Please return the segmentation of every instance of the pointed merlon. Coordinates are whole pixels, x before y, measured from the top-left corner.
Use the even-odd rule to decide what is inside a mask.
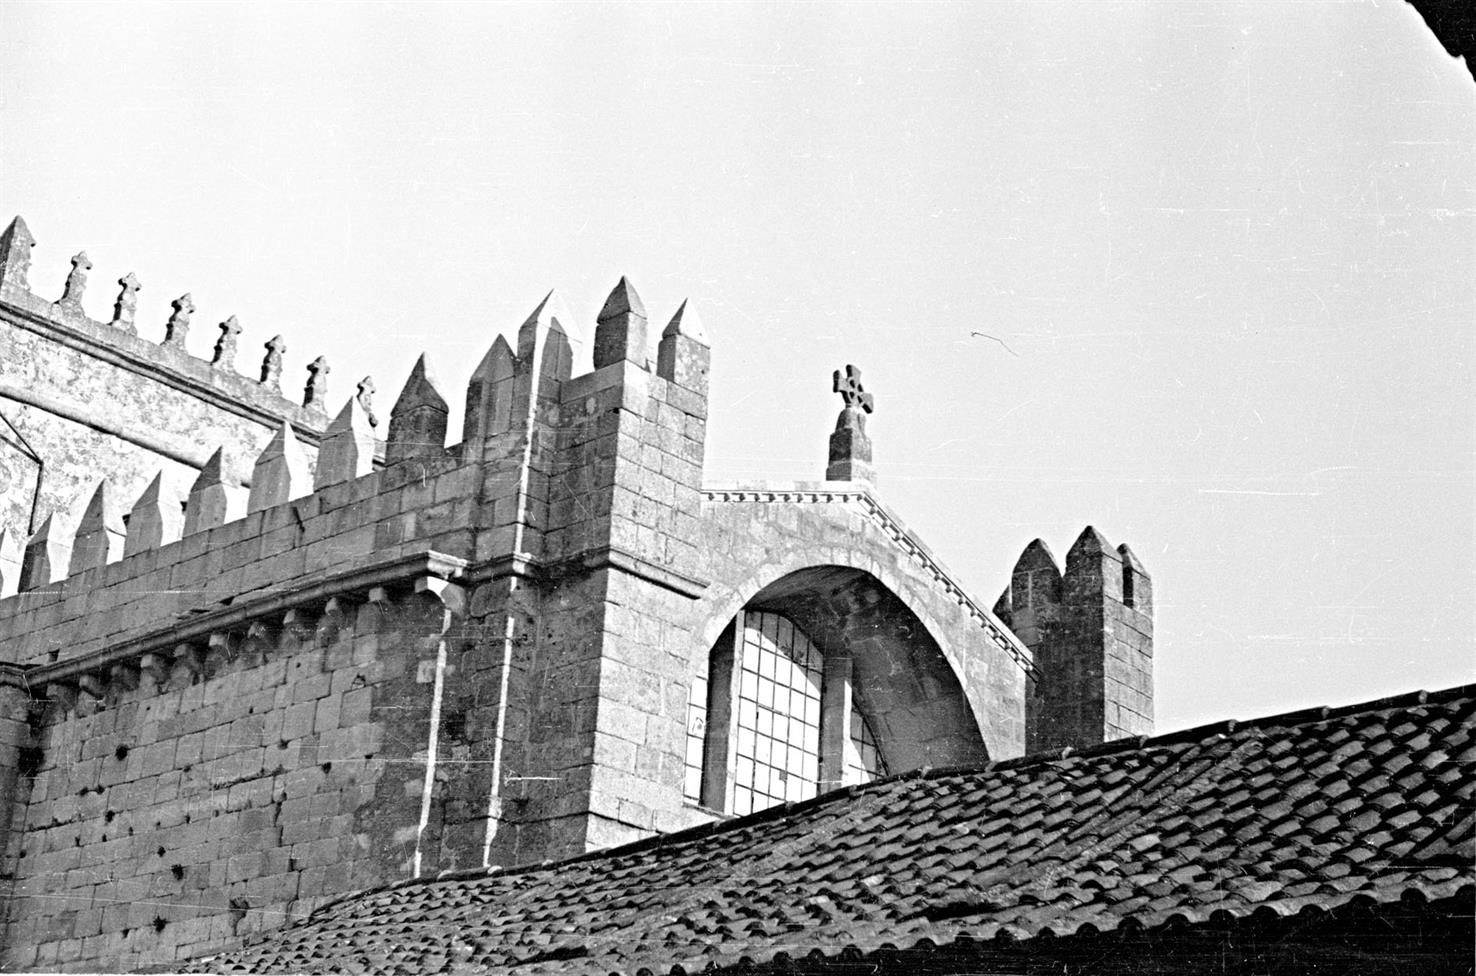
[[[1136,555],[1125,542],[1117,547],[1118,553],[1125,566],[1130,567],[1138,576],[1148,579],[1149,575],[1141,562]]]
[[[137,295],[142,286],[134,274],[130,272],[118,280],[120,291],[114,306],[112,325],[131,335],[137,335],[135,323]]]
[[[1123,576],[1120,555],[1094,527],[1088,526],[1076,540],[1067,554],[1063,576],[1064,599],[1069,603],[1094,602],[1100,600],[1121,600]]]
[[[1062,597],[1062,572],[1052,552],[1042,540],[1037,538],[1025,547],[1012,570],[1010,591],[1013,610],[1059,605]]]
[[[195,309],[191,294],[187,293],[171,302],[173,312],[166,325],[166,333],[161,345],[184,348],[190,325],[190,318]]]
[[[357,385],[357,392],[355,397],[363,409],[371,426],[377,427],[379,422],[373,406],[374,395],[377,391],[372,376],[365,376]]]
[[[123,555],[127,557],[146,550],[156,548],[178,540],[182,536],[183,514],[180,501],[175,492],[168,488],[164,472],[160,471],[135,503],[128,517]]]
[[[220,369],[233,369],[238,346],[238,338],[243,329],[234,314],[233,315],[218,325],[221,334],[214,345],[214,351],[211,364]]]
[[[12,596],[18,592],[20,572],[23,558],[23,541],[9,528],[0,528],[0,598]]]
[[[243,492],[241,486],[227,479],[223,446],[213,453],[191,487],[186,505],[183,532],[185,536],[224,524],[241,514]]]
[[[627,278],[622,276],[608,297],[597,318],[599,322],[623,314],[633,314],[646,319],[647,312],[641,299]]]
[[[284,421],[258,457],[253,469],[246,513],[257,512],[311,493],[311,480],[307,459],[290,425]]]
[[[464,459],[480,458],[484,441],[489,437],[506,432],[510,428],[513,380],[517,365],[517,359],[510,345],[502,335],[498,335],[472,375],[468,383],[462,442]]]
[[[695,308],[684,301],[666,327],[658,345],[657,370],[658,375],[686,389],[699,393],[705,398],[708,387],[707,377],[710,364],[710,345],[705,328]]]
[[[0,232],[0,286],[29,290],[28,273],[31,260],[31,250],[35,245],[35,241],[22,217],[17,215],[3,232]]]
[[[423,353],[417,360],[391,412],[386,444],[386,465],[407,459],[438,456],[444,451],[449,409]]]
[[[646,310],[636,291],[626,278],[622,277],[608,297],[598,317],[593,350],[594,367],[598,369],[625,360],[645,369],[648,357]]]
[[[1082,555],[1108,553],[1115,553],[1110,544],[1093,526],[1087,526],[1073,544],[1068,552],[1067,559],[1069,563],[1073,554]]]
[[[279,333],[264,344],[266,352],[261,369],[259,383],[272,388],[280,392],[280,377],[283,366],[283,356],[287,348],[285,341]]]
[[[375,447],[375,439],[373,426],[358,397],[350,397],[341,411],[329,424],[319,445],[314,485],[316,489],[352,480],[372,472]]]
[[[1007,626],[1012,626],[1012,589],[1008,585],[994,604],[992,611],[997,618]]]
[[[1042,540],[1038,538],[1027,545],[1018,559],[1014,567],[1014,573],[1043,570],[1053,570],[1058,577],[1060,573],[1059,564],[1047,544]]]
[[[327,385],[327,378],[332,369],[325,357],[319,356],[306,367],[310,377],[305,385],[303,407],[326,413]]]
[[[49,514],[36,533],[28,540],[24,552],[18,588],[21,592],[34,590],[61,579],[70,559],[69,546],[62,540],[62,533],[56,523],[54,514]]]
[[[78,526],[74,539],[68,567],[68,576],[91,569],[104,566],[122,556],[125,539],[125,526],[108,481],[100,481]]]
[[[1152,581],[1144,566],[1125,542],[1116,548],[1123,563],[1123,603],[1151,615],[1153,610],[1152,591]]]
[[[684,300],[662,333],[663,338],[678,336],[684,336],[704,345],[711,344],[703,322],[688,300]]]
[[[519,328],[516,351],[518,372],[536,374],[540,379],[539,386],[544,396],[557,396],[555,388],[542,380],[562,381],[572,376],[575,362],[582,356],[585,344],[584,336],[560,296],[554,291],[550,291]]]
[[[71,269],[66,279],[62,296],[55,304],[63,311],[76,314],[82,314],[81,302],[86,289],[87,273],[93,266],[84,250],[71,258]]]

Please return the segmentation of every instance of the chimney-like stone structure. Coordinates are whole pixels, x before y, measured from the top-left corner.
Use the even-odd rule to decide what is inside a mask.
[[[1126,544],[1113,549],[1095,529],[1088,526],[1068,551],[1064,574],[1042,540],[1032,541],[1017,562],[1008,588],[996,607],[996,613],[1034,654],[1038,677],[1028,690],[1026,705],[1026,745],[1028,753],[1085,747],[1128,736],[1153,733],[1152,659],[1153,655],[1152,581]]]

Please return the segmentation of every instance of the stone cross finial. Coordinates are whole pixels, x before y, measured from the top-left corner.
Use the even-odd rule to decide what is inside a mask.
[[[282,357],[288,347],[280,333],[264,344],[267,352],[262,364],[259,382],[263,385],[268,385],[280,390],[280,376],[282,369]]]
[[[874,411],[874,396],[864,391],[861,381],[861,370],[847,363],[843,374],[840,369],[833,372],[833,391],[842,395],[846,409],[860,409],[869,414]]]
[[[233,368],[237,347],[238,337],[242,330],[236,316],[233,315],[218,325],[221,333],[215,344],[212,365],[224,369]]]
[[[305,388],[303,404],[304,408],[315,408],[321,410],[326,410],[325,404],[327,396],[327,376],[332,371],[325,357],[319,356],[306,367],[310,375]]]
[[[141,290],[141,284],[133,273],[130,272],[118,280],[120,291],[115,303],[112,325],[123,330],[131,335],[136,335],[137,331],[134,324],[137,302],[137,292]]]
[[[841,394],[845,405],[837,420],[836,427],[830,438],[826,480],[871,482],[874,477],[872,466],[872,446],[865,429],[865,415],[874,410],[874,397],[863,389],[860,370],[848,363],[843,371],[835,370],[833,376],[833,391]]]
[[[171,305],[174,311],[166,324],[166,335],[161,345],[179,347],[183,348],[190,324],[190,316],[195,310],[191,295],[187,293],[172,301]]]
[[[378,426],[378,421],[373,409],[373,397],[376,389],[372,376],[365,376],[357,385],[357,400],[367,416],[371,426]]]
[[[84,250],[71,257],[72,267],[65,282],[63,295],[55,304],[67,312],[81,313],[81,298],[85,292],[87,277],[86,272],[94,267]]]

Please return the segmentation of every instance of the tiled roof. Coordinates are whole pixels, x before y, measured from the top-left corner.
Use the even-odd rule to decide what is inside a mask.
[[[1078,753],[1033,756],[964,770],[923,771],[829,794],[805,803],[544,866],[402,884],[341,899],[293,927],[265,934],[199,964],[213,971],[338,971],[420,973],[447,966],[523,972],[667,972],[791,958],[980,940],[1125,930],[1243,916],[1259,909],[1284,915],[1348,904],[1469,895],[1472,882],[1476,685],[1332,710],[1321,709],[1107,745]]]

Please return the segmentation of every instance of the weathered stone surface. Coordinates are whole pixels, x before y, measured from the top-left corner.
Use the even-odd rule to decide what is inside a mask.
[[[191,487],[186,503],[183,531],[185,537],[223,524],[244,514],[245,490],[228,475],[224,448],[220,447],[213,453]]]
[[[462,442],[464,451],[480,453],[483,442],[490,436],[506,432],[509,427],[512,413],[513,381],[517,358],[505,338],[499,334],[474,371],[468,383]]]
[[[0,598],[14,595],[18,590],[24,548],[20,536],[9,528],[0,528]]]
[[[369,416],[358,397],[351,397],[327,428],[319,449],[314,485],[318,489],[352,480],[372,472],[375,447],[375,436]]]
[[[214,416],[194,417],[193,442],[224,443],[200,469],[172,461],[165,469],[194,477],[180,540],[167,525],[172,502],[156,456],[128,490],[150,483],[130,514],[125,559],[0,606],[6,653],[59,688],[37,729],[40,763],[31,797],[17,803],[7,865],[18,866],[0,965],[20,969],[63,961],[113,970],[173,965],[348,891],[447,870],[542,860],[713,819],[684,799],[686,732],[693,687],[708,675],[714,646],[744,607],[761,606],[803,622],[832,661],[825,672],[867,709],[894,770],[1017,755],[1024,749],[1027,655],[864,487],[833,482],[703,491],[708,341],[693,307],[684,304],[663,334],[654,373],[646,368],[645,309],[624,281],[600,315],[606,351],[590,372],[578,328],[552,294],[519,329],[515,344],[497,337],[469,385],[463,445],[445,450],[447,405],[421,357],[389,416],[387,467],[373,471],[372,383],[366,380],[325,432],[311,496],[292,448],[316,410],[231,427]],[[836,783],[845,699],[830,696],[825,781]],[[236,377],[202,362],[196,379],[224,391]],[[259,454],[246,515],[239,459]],[[172,425],[174,401],[159,399],[157,424]],[[31,360],[0,347],[0,368]],[[864,415],[858,377],[849,410]],[[111,329],[119,349],[135,341]]]
[[[327,377],[332,370],[325,357],[319,356],[308,365],[309,378],[305,386],[303,406],[314,411],[326,412],[326,401],[328,389]]]
[[[649,354],[646,310],[636,291],[626,278],[622,277],[610,294],[598,316],[593,349],[593,361],[596,369],[621,361],[627,360],[642,368],[646,368]]]
[[[195,309],[191,294],[187,293],[171,302],[173,311],[166,325],[165,332],[161,345],[184,349],[190,326],[190,318]]]
[[[87,277],[86,272],[92,268],[92,263],[84,251],[73,256],[71,260],[71,269],[65,282],[63,293],[56,303],[60,311],[70,314],[82,314],[82,298],[85,293]]]
[[[0,300],[0,382],[20,390],[25,399],[6,408],[7,418],[15,427],[11,448],[0,448],[0,526],[25,536],[44,512],[81,512],[103,473],[125,504],[138,496],[162,467],[187,486],[218,443],[238,445],[236,479],[248,477],[250,461],[285,419],[290,420],[304,442],[314,450],[327,418],[267,392],[250,379],[133,335],[119,325],[61,313],[50,300],[8,291]],[[33,445],[45,459],[44,477],[23,444]],[[43,448],[65,444],[64,453]]]
[[[1028,546],[1016,564],[1011,583],[1011,628],[1034,653],[1041,677],[1027,700],[1028,749],[1033,752],[1096,744],[1121,737],[1152,733],[1152,617],[1151,582],[1138,559],[1124,546],[1114,550],[1096,529],[1087,526],[1068,552],[1064,574],[1040,539]]]
[[[118,502],[107,480],[103,479],[98,485],[80,521],[74,538],[67,574],[72,575],[94,568],[104,566],[122,556],[125,538],[125,528]]]
[[[236,316],[232,315],[219,324],[220,335],[215,344],[211,364],[222,369],[233,369],[238,346],[238,338],[242,330]]]
[[[124,552],[125,557],[175,541],[181,537],[183,526],[183,511],[178,494],[168,486],[165,472],[160,471],[138,499],[131,510],[127,524]]]
[[[449,407],[427,365],[426,355],[422,354],[417,360],[391,412],[386,447],[386,465],[409,459],[439,456],[444,451]]]
[[[247,513],[260,511],[309,493],[313,488],[308,460],[290,426],[285,421],[255,461],[247,506]]]
[[[663,332],[658,348],[657,375],[705,398],[707,393],[711,352],[707,332],[696,310],[684,301]]]
[[[367,416],[371,425],[377,427],[379,422],[374,410],[373,399],[376,389],[372,376],[366,376],[356,384],[356,398]]]
[[[70,547],[64,538],[54,514],[49,513],[27,543],[24,552],[18,588],[22,591],[33,590],[47,585],[63,577],[70,560]]]
[[[826,480],[873,482],[872,446],[865,427],[865,416],[874,410],[874,397],[863,390],[860,369],[848,364],[843,371],[834,371],[833,391],[841,394],[845,405],[838,417],[836,427],[830,438]]]
[[[280,391],[280,378],[283,367],[283,357],[287,348],[285,341],[280,334],[274,336],[264,344],[267,351],[262,364],[259,381],[261,385],[269,387],[274,390]]]
[[[130,335],[137,335],[135,322],[137,301],[137,294],[143,287],[132,271],[128,273],[118,280],[120,290],[114,305],[112,325]]]
[[[28,274],[31,260],[31,251],[36,243],[23,218],[17,215],[0,235],[0,286],[29,290]]]

